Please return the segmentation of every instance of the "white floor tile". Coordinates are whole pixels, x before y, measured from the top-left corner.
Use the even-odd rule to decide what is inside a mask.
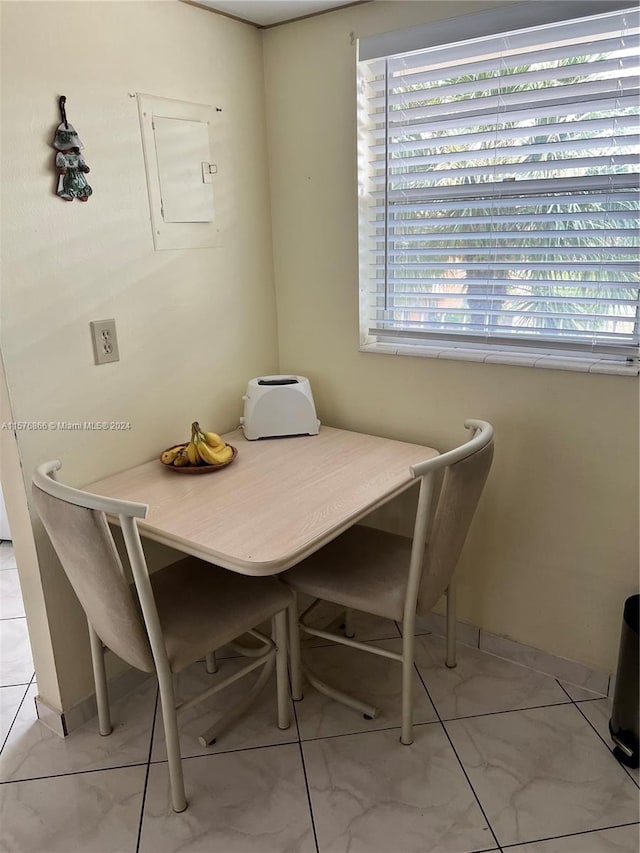
[[[495,849],[495,840],[480,810],[441,725],[437,724],[416,727],[414,744],[406,748],[399,743],[397,731],[373,732],[304,743],[303,747],[320,853],[438,853],[466,853],[470,851]]]
[[[416,641],[416,663],[423,677],[431,698],[442,718],[447,719],[560,703],[566,703],[570,701],[555,679],[522,666],[469,647],[458,645],[457,650],[457,667],[450,669],[445,666],[446,644],[443,639],[431,635],[418,637]]]
[[[1,851],[8,853],[103,853],[135,853],[146,768],[141,766],[38,780],[18,782],[0,786],[0,825],[2,829]]]
[[[165,762],[151,765],[143,822],[140,853],[197,853],[314,853],[315,848],[299,746],[295,744],[187,759],[183,761],[188,807],[184,813],[176,814],[171,810],[167,766]]]
[[[608,752],[600,739],[572,704],[451,721],[445,724],[457,752],[500,843],[512,844],[607,827],[638,820],[638,791],[632,780]]]
[[[268,686],[251,709],[222,734],[213,748],[201,748],[196,737],[255,680],[255,673],[179,717],[189,809],[180,816],[171,811],[161,714],[158,710],[140,853],[316,853],[299,744],[294,742],[301,734],[320,853],[471,853],[496,850],[496,842],[417,674],[414,682],[416,723],[414,745],[399,745],[401,664],[321,640],[306,642],[302,653],[314,672],[328,682],[382,708],[380,716],[370,721],[305,685],[305,700],[294,705],[298,720],[285,732],[277,728],[274,683]],[[522,853],[638,853],[638,771],[621,767],[607,750],[611,701],[587,689],[562,682],[578,710],[553,678],[476,649],[458,645],[458,667],[451,671],[444,666],[444,640],[431,634],[417,639],[417,664],[499,841]],[[26,687],[34,671],[11,544],[0,543],[0,685],[0,721],[0,745],[7,737],[0,764],[0,851],[32,853],[135,853],[156,691],[153,679],[113,706],[114,733],[100,738],[95,719],[62,740],[37,721],[33,700],[37,686]],[[401,643],[395,623],[353,612],[357,639],[400,651]],[[177,678],[179,692],[188,696],[245,663],[232,649],[221,653],[219,675],[208,676],[201,663]],[[317,623],[335,631],[342,614],[330,605],[317,614]]]
[[[30,687],[0,757],[0,782],[56,775],[147,762],[149,753],[156,686],[150,679],[138,690],[112,705],[112,719],[114,730],[111,735],[103,737],[98,733],[97,718],[91,720],[65,738],[61,738],[37,720],[34,704],[37,686]]]
[[[446,637],[446,615],[432,612],[426,615],[417,617],[416,622],[415,636],[419,635],[432,634],[438,637]],[[457,643],[475,648],[479,648],[479,628],[468,623],[458,620],[456,623],[456,635]]]
[[[380,708],[380,714],[372,720],[365,719],[363,715],[320,693],[305,682],[304,687],[304,699],[295,705],[301,738],[306,739],[377,730],[401,725],[401,680],[402,668],[399,662],[343,646],[329,646],[304,650],[303,657],[314,674],[334,687]],[[417,674],[414,675],[414,721],[418,723],[437,720],[437,716]],[[395,651],[401,651],[401,640],[376,641],[372,645]]]
[[[15,569],[17,565],[13,546],[11,541],[0,542],[0,570],[9,568],[11,569]]]
[[[27,690],[25,686],[22,685],[13,687],[0,687],[0,749],[4,743],[5,739]]]
[[[0,686],[9,686],[19,684],[26,684],[31,680],[34,670],[26,622],[24,618],[0,620]]]
[[[17,569],[6,569],[0,572],[0,619],[4,619],[22,617],[25,615]]]
[[[582,834],[561,838],[556,838],[540,842],[515,847],[513,853],[638,853],[639,845],[639,825],[628,826]]]
[[[611,717],[612,709],[612,702],[609,698],[584,702],[579,702],[578,706],[581,711],[586,717],[609,747],[613,749],[614,745],[609,732],[609,721]],[[626,772],[634,778],[636,783],[640,784],[640,772],[639,768],[631,768],[625,767]]]
[[[290,729],[280,730],[277,725],[277,715],[275,675],[247,712],[235,721],[233,725],[220,735],[215,744],[210,747],[201,747],[197,738],[208,729],[220,715],[241,698],[252,686],[259,673],[254,672],[190,709],[178,715],[181,741],[181,749],[183,757],[298,741],[298,737],[292,703],[290,703]],[[184,700],[234,673],[248,662],[248,658],[219,659],[219,672],[213,675],[207,675],[203,662],[193,665],[176,677],[177,700]],[[152,761],[167,759],[161,713],[159,712],[154,735]]]
[[[603,694],[592,691],[580,686],[569,683],[570,682],[561,681],[562,686],[566,691],[573,701],[577,701],[601,698],[606,698]]]

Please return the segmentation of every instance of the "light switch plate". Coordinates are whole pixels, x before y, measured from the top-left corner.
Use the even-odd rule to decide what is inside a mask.
[[[107,319],[99,321],[91,321],[90,325],[94,350],[94,358],[95,364],[101,364],[119,361],[119,353],[117,340],[115,319]]]

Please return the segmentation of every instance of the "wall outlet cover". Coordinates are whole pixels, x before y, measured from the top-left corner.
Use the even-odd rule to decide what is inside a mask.
[[[94,351],[94,358],[95,364],[101,364],[119,361],[119,352],[117,339],[115,319],[107,319],[99,321],[91,321],[90,325]]]

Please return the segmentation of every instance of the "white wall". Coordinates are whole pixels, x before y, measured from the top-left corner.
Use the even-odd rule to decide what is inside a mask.
[[[357,247],[355,38],[480,10],[496,3],[462,2],[379,2],[357,6],[264,32],[266,95],[281,371],[297,371],[311,378],[320,417],[328,424],[450,448],[462,439],[465,417],[484,417],[497,427],[495,464],[460,565],[459,614],[465,620],[533,646],[604,670],[615,668],[623,599],[638,589],[638,383],[634,379],[525,368],[362,353],[358,352],[358,262]]]
[[[194,418],[219,433],[235,426],[241,413],[241,395],[248,379],[261,372],[277,372],[277,346],[266,157],[261,36],[255,28],[179,2],[2,2],[2,348],[15,419],[22,421],[131,421],[130,433],[62,432],[20,433],[19,440],[26,480],[36,464],[53,457],[62,459],[64,480],[79,485],[155,457],[163,448],[187,436]],[[154,252],[151,232],[137,106],[133,91],[221,107],[217,188],[225,200],[221,249]],[[83,615],[40,528],[36,525],[42,595],[24,596],[29,624],[36,644],[48,622],[60,693],[37,675],[43,699],[55,708],[68,708],[92,691]],[[87,204],[62,202],[55,195],[53,133],[59,121],[57,98],[67,96],[67,114],[83,140],[94,193]],[[94,366],[88,321],[109,317],[117,320],[121,359],[117,364]]]

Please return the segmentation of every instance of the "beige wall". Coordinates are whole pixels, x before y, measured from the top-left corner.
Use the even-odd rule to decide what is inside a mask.
[[[491,419],[499,432],[495,469],[463,560],[460,611],[464,618],[538,647],[607,669],[614,665],[622,601],[637,585],[638,465],[638,389],[634,380],[358,353],[354,49],[350,38],[481,8],[478,3],[375,3],[264,32],[179,2],[0,3],[2,11],[2,272],[0,340],[15,419],[24,421],[129,420],[133,429],[126,433],[65,432],[21,433],[19,443],[26,480],[35,464],[52,457],[62,458],[67,481],[80,484],[147,459],[184,434],[194,417],[220,432],[237,424],[246,379],[263,371],[291,370],[310,375],[323,422],[449,447],[461,438],[461,421],[470,414]],[[226,195],[233,194],[220,250],[153,252],[135,92],[222,106],[219,180]],[[83,617],[37,523],[38,568],[31,552],[19,562],[41,694],[52,707],[68,709],[92,690]],[[63,204],[53,194],[53,140],[59,94],[67,95],[69,117],[84,141],[95,194],[87,204]],[[93,366],[88,321],[112,316],[117,319],[122,361],[103,367]],[[270,219],[263,94],[262,44],[265,50],[272,206]],[[279,332],[277,327],[272,276],[271,221],[274,228]]]
[[[266,156],[261,35],[254,28],[179,2],[11,2],[2,4],[2,347],[15,418],[22,421],[131,421],[130,433],[64,432],[19,433],[19,443],[26,478],[36,464],[53,457],[62,459],[66,481],[78,485],[149,459],[187,434],[194,418],[220,433],[235,426],[241,413],[241,395],[250,376],[278,370]],[[218,154],[218,191],[234,202],[224,210],[222,248],[155,252],[151,234],[137,105],[130,91],[221,106]],[[50,650],[40,648],[40,638],[51,637],[58,686],[37,675],[43,698],[55,708],[68,708],[92,690],[82,615],[40,528],[36,526],[42,594],[24,596],[37,661],[50,659]],[[66,94],[68,117],[83,139],[94,194],[87,204],[62,202],[54,196],[52,135],[59,120],[57,97]],[[116,364],[94,367],[88,321],[116,317],[122,359]]]
[[[462,421],[471,415],[492,421],[498,434],[495,465],[460,566],[459,616],[475,624],[533,646],[604,670],[615,668],[622,602],[638,585],[638,384],[634,379],[505,366],[358,353],[355,55],[354,38],[474,11],[493,4],[445,2],[391,2],[354,7],[267,31],[264,39],[272,218],[281,371],[296,371],[311,378],[319,414],[325,423],[450,448],[463,437]]]

